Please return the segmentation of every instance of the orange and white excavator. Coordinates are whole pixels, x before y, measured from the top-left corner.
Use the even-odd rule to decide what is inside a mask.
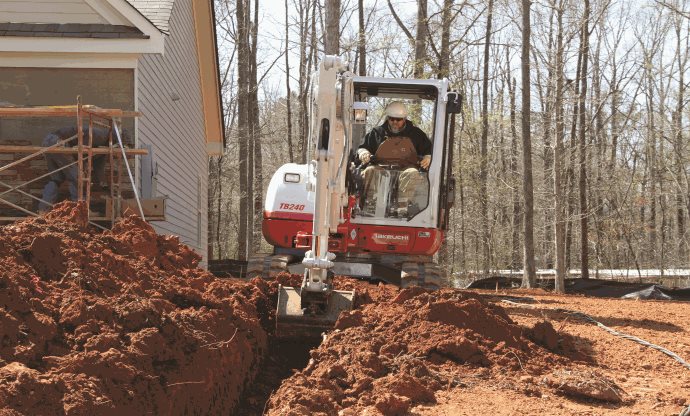
[[[311,95],[309,148],[313,150],[313,160],[306,164],[285,163],[273,176],[267,190],[262,226],[264,238],[273,246],[273,254],[253,256],[249,261],[248,275],[272,276],[282,271],[304,274],[300,288],[280,287],[277,314],[277,336],[290,338],[319,335],[334,324],[340,312],[351,309],[356,294],[351,291],[336,291],[333,287],[333,275],[345,275],[374,280],[383,280],[403,287],[414,286],[436,288],[442,285],[445,275],[433,258],[442,244],[454,196],[454,180],[452,176],[452,144],[448,134],[450,115],[461,110],[459,93],[448,91],[448,80],[393,79],[357,76],[347,70],[346,64],[337,56],[324,56],[313,79]],[[392,101],[405,102],[419,119],[418,126],[426,131],[433,145],[429,170],[419,171],[426,183],[426,201],[406,201],[399,194],[401,169],[393,164],[383,164],[367,182],[376,181],[375,193],[363,188],[356,152],[367,131],[382,119],[382,108]],[[378,151],[371,161],[379,159]]]

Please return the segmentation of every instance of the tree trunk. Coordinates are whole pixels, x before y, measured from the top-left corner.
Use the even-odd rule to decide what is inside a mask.
[[[554,157],[552,143],[553,92],[555,71],[553,44],[553,21],[555,13],[555,0],[551,0],[551,6],[552,8],[549,14],[549,28],[547,52],[548,62],[548,74],[546,84],[546,94],[542,99],[543,117],[543,139],[544,143],[543,152],[543,164],[544,186],[546,190],[554,189],[553,179]],[[543,241],[540,245],[542,248],[543,267],[549,269],[553,268],[553,250],[554,244],[552,241],[553,235],[553,214],[547,209],[543,209],[543,218],[544,226]],[[550,196],[547,191],[545,205],[551,203]],[[539,90],[542,90],[541,85]]]
[[[602,262],[601,260],[604,255],[604,236],[602,224],[604,217],[604,205],[603,196],[601,192],[603,185],[604,166],[606,165],[606,157],[604,124],[602,95],[601,86],[602,75],[601,70],[601,48],[602,38],[598,35],[596,48],[592,60],[592,88],[594,95],[594,99],[591,104],[594,121],[594,134],[589,137],[594,137],[596,152],[590,152],[590,174],[594,168],[595,174],[594,188],[590,184],[590,200],[594,200],[594,205],[596,208],[592,217],[594,221],[594,231],[596,234],[596,243],[594,246],[594,256],[595,260],[594,267],[595,278],[599,279],[599,266]],[[606,30],[603,19],[599,23],[599,28],[602,33]]]
[[[460,263],[460,267],[464,274],[467,270],[467,255],[466,232],[466,226],[465,219],[466,215],[465,194],[465,189],[463,169],[463,154],[462,142],[460,139],[457,144],[458,152],[458,182],[457,186],[460,200],[460,229],[461,247],[460,252],[461,256]],[[461,73],[460,85],[464,85],[464,62],[462,59],[459,64],[460,66],[460,75]],[[467,95],[464,90],[461,95],[462,105],[463,108],[467,108]],[[464,117],[461,117],[461,135],[465,129]]]
[[[589,217],[587,202],[587,160],[586,153],[587,149],[586,137],[585,102],[587,94],[588,61],[589,49],[589,29],[590,7],[589,0],[584,0],[584,14],[582,28],[582,51],[581,82],[582,87],[579,98],[579,115],[580,119],[579,134],[579,193],[581,252],[581,278],[585,279],[589,279],[588,234],[588,215]]]
[[[520,180],[518,172],[518,154],[517,145],[518,139],[516,121],[516,79],[512,77],[512,88],[510,82],[508,82],[510,101],[510,117],[511,143],[510,164],[512,195],[512,219],[511,242],[511,270],[518,270],[521,264],[520,257],[519,242],[520,244],[519,234],[521,222],[521,213],[519,189]],[[506,47],[506,60],[508,67],[508,74],[511,73],[509,64],[508,53],[509,49]]]
[[[572,256],[572,231],[574,227],[573,218],[575,207],[575,202],[572,195],[575,195],[575,186],[574,169],[573,165],[575,164],[574,155],[577,148],[576,138],[579,109],[579,87],[581,80],[582,50],[580,47],[577,63],[573,94],[574,100],[572,121],[570,133],[570,143],[569,147],[570,153],[567,158],[568,164],[566,171],[566,175],[567,199],[566,234],[566,245],[565,249],[566,269],[570,269]]]
[[[358,46],[359,66],[359,70],[358,72],[360,76],[366,76],[366,41],[364,11],[364,0],[358,0],[358,17],[359,21]]]
[[[449,77],[450,54],[450,34],[453,17],[452,12],[452,7],[455,0],[444,0],[443,4],[442,17],[441,40],[441,47],[439,59],[438,72],[438,78],[440,79]]]
[[[682,51],[681,34],[682,19],[678,16],[675,17],[675,28],[677,40],[677,52],[676,57],[678,64],[678,87],[677,100],[674,123],[675,136],[674,139],[674,159],[676,182],[676,222],[678,242],[677,256],[679,264],[687,258],[687,240],[685,234],[686,221],[685,204],[682,185],[685,166],[684,157],[685,153],[683,137],[683,126],[682,122],[683,118],[685,88],[684,77],[689,51],[690,37],[686,32],[686,39],[685,52]]]
[[[325,10],[326,17],[325,40],[325,54],[330,55],[339,55],[340,51],[340,0],[326,0],[326,12]]]
[[[307,67],[307,50],[309,11],[309,3],[304,4],[304,0],[299,0],[298,4],[299,6],[299,59],[298,104],[298,125],[297,129],[299,137],[299,147],[300,163],[306,163],[307,117],[308,109],[306,104],[308,91],[306,88],[306,82],[308,78]]]
[[[248,226],[248,217],[252,214],[248,213],[249,201],[248,173],[250,164],[248,160],[249,138],[249,108],[248,101],[250,68],[246,65],[238,65],[238,134],[239,150],[240,196],[238,242],[238,258],[246,261],[248,250],[248,234],[252,231]],[[237,54],[239,62],[249,62],[248,14],[245,0],[237,0],[236,5],[237,31]]]
[[[248,227],[252,232],[248,244],[251,249],[250,255],[253,253],[258,252],[262,238],[261,235],[261,224],[263,209],[263,168],[262,145],[262,135],[259,117],[258,94],[258,88],[257,79],[258,75],[257,60],[258,26],[258,18],[259,0],[254,0],[254,20],[252,25],[251,38],[252,47],[250,57],[251,77],[250,81],[251,87],[250,93],[251,105],[250,119],[252,132],[251,136],[253,144],[253,177],[249,178],[252,183],[251,216],[251,222]]]
[[[288,0],[285,0],[285,48],[284,52],[285,56],[286,92],[286,116],[287,132],[286,130],[289,162],[293,164],[294,160],[292,130],[292,101],[290,83],[289,47],[289,11]]]
[[[532,154],[530,124],[530,116],[531,110],[530,101],[530,63],[529,59],[530,45],[530,0],[522,0],[522,54],[521,58],[522,76],[522,122],[523,160],[523,195],[525,207],[524,212],[524,258],[523,265],[524,269],[522,285],[529,288],[536,286],[536,271],[534,254],[533,221],[534,216],[533,201]]]
[[[556,129],[554,153],[554,190],[555,240],[556,268],[555,291],[559,293],[565,293],[566,264],[565,259],[565,196],[563,179],[564,159],[564,138],[565,132],[564,122],[563,91],[564,87],[563,72],[563,2],[561,1],[558,8],[557,17],[558,35],[557,33],[555,68],[556,84],[555,110],[556,114]]]
[[[414,78],[423,78],[427,59],[426,48],[426,41],[428,36],[427,17],[427,0],[417,0],[418,5],[417,12],[417,31],[415,41],[415,51],[414,74]],[[490,0],[491,3],[494,0]]]
[[[482,128],[480,149],[480,191],[481,217],[482,261],[483,271],[487,277],[491,266],[489,236],[488,201],[488,192],[487,188],[488,176],[487,168],[488,162],[488,131],[489,127],[488,118],[488,105],[489,97],[488,93],[489,85],[489,67],[491,28],[493,10],[493,0],[489,0],[484,50],[484,62],[482,88]]]
[[[657,192],[656,151],[656,128],[655,123],[653,94],[654,86],[651,65],[652,56],[650,54],[645,57],[645,69],[648,89],[647,96],[648,125],[647,138],[647,159],[648,181],[649,193],[646,199],[649,203],[648,234],[649,245],[648,258],[655,266],[657,263],[657,229],[656,224],[657,220],[656,215]]]
[[[444,0],[444,8],[442,12],[441,43],[441,50],[439,55],[438,78],[447,78],[449,73],[450,49],[450,41],[451,9],[453,0]],[[450,264],[451,276],[454,269],[455,237],[453,238],[453,248],[449,248],[448,238],[442,245],[439,251],[439,263],[447,266],[450,258]],[[456,120],[455,115],[450,115],[450,122],[449,135],[452,144],[454,141]],[[453,153],[455,146],[451,145],[448,150]],[[449,249],[454,254],[451,257],[449,254]],[[450,155],[450,160],[454,160],[453,155]],[[455,236],[455,231],[452,235]]]

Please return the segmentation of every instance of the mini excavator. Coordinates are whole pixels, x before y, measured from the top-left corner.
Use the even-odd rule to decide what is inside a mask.
[[[273,253],[253,256],[249,261],[247,275],[273,276],[282,271],[304,274],[301,287],[280,287],[276,318],[276,335],[281,338],[317,337],[333,326],[341,311],[352,310],[355,292],[334,290],[333,275],[344,275],[373,280],[383,280],[401,287],[418,286],[438,289],[444,280],[444,271],[432,260],[442,243],[454,197],[454,180],[452,176],[452,144],[448,133],[451,114],[461,112],[460,94],[448,90],[448,80],[396,79],[356,76],[339,57],[326,55],[321,61],[317,72],[313,75],[310,102],[310,119],[309,148],[313,150],[313,160],[306,164],[289,163],[280,167],[272,177],[267,189],[262,225],[263,236],[273,247]],[[376,171],[376,194],[367,195],[361,178],[362,166],[358,166],[356,151],[368,129],[383,118],[380,108],[393,100],[401,100],[409,104],[414,114],[425,120],[420,126],[427,133],[433,145],[431,164],[423,174],[428,188],[426,206],[413,205],[398,196],[400,170],[392,164]],[[378,119],[373,107],[379,105]]]

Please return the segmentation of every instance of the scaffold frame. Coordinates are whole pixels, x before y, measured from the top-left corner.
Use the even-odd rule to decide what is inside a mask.
[[[122,118],[137,117],[142,114],[135,111],[126,111],[119,109],[105,109],[91,105],[83,105],[79,96],[76,105],[41,107],[0,107],[0,118],[9,117],[74,117],[77,127],[77,134],[47,147],[22,145],[0,145],[0,154],[28,154],[0,167],[0,173],[46,154],[76,154],[76,161],[67,165],[22,182],[17,185],[11,185],[0,180],[0,205],[7,205],[30,216],[40,216],[39,212],[15,204],[7,199],[6,195],[17,192],[36,201],[52,205],[38,197],[21,189],[58,171],[77,165],[77,201],[85,201],[90,223],[100,227],[97,222],[109,221],[111,225],[115,222],[122,198],[122,190],[123,170],[125,170],[133,190],[140,216],[144,219],[144,213],[132,170],[127,157],[147,155],[147,149],[137,149],[125,148],[122,137]],[[91,178],[94,155],[107,155],[109,164],[108,187],[110,194],[109,203],[114,204],[109,211],[110,215],[95,216],[90,210],[91,198]],[[95,125],[109,129],[108,147],[93,147],[93,131]],[[0,222],[13,221],[24,217],[0,216]],[[76,139],[77,145],[67,146]],[[88,136],[85,144],[85,132]]]

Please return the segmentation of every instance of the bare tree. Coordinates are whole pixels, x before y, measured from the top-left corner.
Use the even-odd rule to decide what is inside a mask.
[[[685,105],[685,89],[684,74],[686,70],[688,58],[690,54],[690,34],[686,32],[685,39],[685,45],[682,44],[682,20],[680,16],[674,16],[673,20],[676,37],[676,59],[678,67],[678,86],[676,108],[673,114],[674,142],[673,140],[674,165],[676,196],[676,220],[677,234],[679,241],[677,252],[677,257],[681,262],[687,255],[686,220],[686,204],[682,186],[685,167],[685,159],[684,161],[685,150],[683,130],[683,113]],[[690,23],[688,27],[690,30]]]
[[[284,51],[285,59],[286,93],[286,121],[287,129],[286,133],[287,137],[289,162],[293,163],[295,159],[294,158],[292,138],[292,96],[290,84],[289,44],[289,11],[288,0],[285,0],[285,47]]]
[[[240,185],[239,230],[238,239],[239,243],[238,256],[241,261],[247,259],[248,251],[251,246],[249,239],[253,228],[249,226],[249,219],[254,216],[249,210],[251,198],[250,193],[250,188],[248,180],[252,176],[248,174],[251,163],[246,156],[251,148],[250,144],[249,107],[250,68],[246,65],[238,65],[238,127]],[[239,62],[248,62],[250,57],[249,24],[249,13],[247,5],[249,0],[237,0],[236,8],[237,30],[237,54]]]
[[[438,73],[438,78],[445,78],[449,76],[450,56],[451,51],[450,42],[451,26],[453,22],[452,9],[454,0],[444,0],[443,4],[442,15],[441,38],[441,49],[439,54]]]
[[[563,98],[564,81],[563,66],[563,25],[564,3],[560,0],[557,10],[557,31],[555,66],[554,71],[556,79],[556,94],[554,106],[556,113],[556,128],[554,154],[554,195],[555,237],[556,268],[555,291],[561,293],[565,292],[566,265],[565,260],[565,196],[563,180],[564,164],[564,137],[565,136]]]
[[[415,40],[414,78],[423,78],[426,64],[427,62],[427,43],[426,43],[428,35],[427,8],[427,0],[417,0],[417,30]]]
[[[513,178],[511,182],[512,192],[511,191],[512,207],[511,256],[511,269],[518,269],[520,266],[519,234],[521,222],[521,212],[519,186],[520,180],[518,173],[518,144],[516,106],[516,78],[507,79],[507,84],[509,91],[510,108],[509,113],[511,137],[510,160],[510,171]],[[507,77],[511,74],[509,50],[506,47],[506,55]]]
[[[249,216],[248,229],[251,233],[248,237],[248,246],[252,253],[258,251],[261,240],[261,219],[263,211],[263,166],[262,143],[262,135],[259,117],[258,86],[258,64],[257,60],[258,42],[258,18],[259,0],[254,0],[253,22],[251,22],[251,47],[249,59],[250,73],[250,82],[249,99],[251,108],[249,118],[251,133],[250,141],[253,149],[248,155],[249,174],[248,181],[248,199],[251,204],[249,208],[252,215]]]
[[[493,14],[493,0],[489,0],[487,12],[487,18],[485,39],[484,46],[484,62],[482,86],[482,129],[480,147],[480,182],[481,228],[483,272],[488,276],[491,264],[489,235],[488,200],[487,182],[488,180],[487,165],[488,161],[488,135],[489,125],[488,121],[489,83],[489,67],[491,32],[491,26]]]
[[[522,286],[530,288],[536,286],[536,270],[534,254],[534,239],[533,235],[534,223],[532,161],[532,155],[530,115],[531,110],[530,99],[530,11],[531,0],[522,0],[522,54],[521,58],[522,78],[522,131],[523,153],[523,187],[524,209],[524,255],[523,264],[524,268]]]
[[[585,107],[585,102],[587,94],[587,87],[589,47],[589,30],[590,8],[589,0],[584,0],[584,13],[581,34],[581,52],[582,56],[581,75],[581,89],[579,99],[579,115],[580,119],[579,134],[579,179],[578,183],[579,193],[581,253],[581,276],[584,280],[589,278],[588,233],[588,228],[589,212],[587,204],[587,153]]]
[[[364,7],[364,0],[358,0],[358,44],[359,72],[359,76],[366,76],[366,41],[365,30]]]

